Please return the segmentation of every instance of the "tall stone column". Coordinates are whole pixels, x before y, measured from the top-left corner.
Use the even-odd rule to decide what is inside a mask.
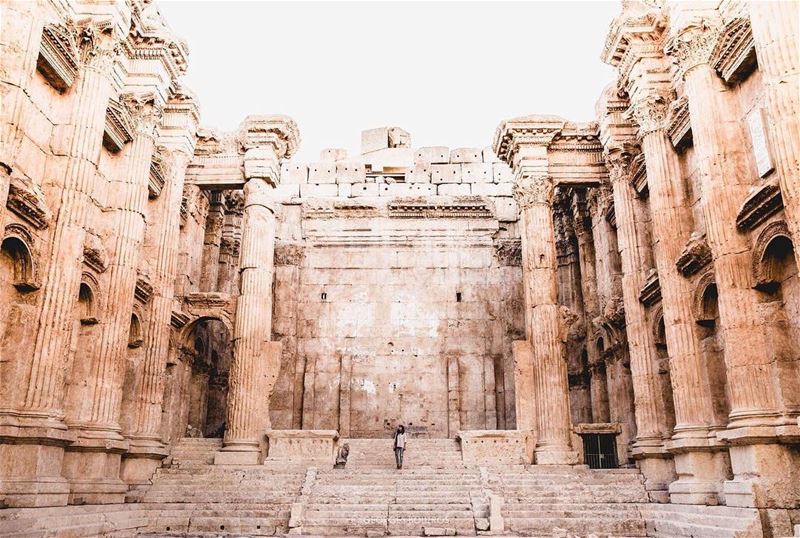
[[[133,431],[129,434],[130,446],[124,457],[121,475],[126,482],[133,485],[147,483],[161,460],[168,452],[161,439],[161,425],[165,370],[169,347],[179,244],[173,239],[178,236],[180,221],[180,208],[186,168],[194,150],[199,111],[195,98],[182,87],[164,107],[164,120],[159,135],[158,143],[164,146],[165,184],[159,198],[156,202],[152,222],[147,232],[145,242],[155,253],[153,268],[153,295],[147,306],[145,317],[144,345],[145,353],[141,368],[140,381],[136,387]]]
[[[656,265],[659,277],[666,339],[670,360],[676,424],[669,448],[673,452],[678,480],[670,485],[671,502],[697,504],[718,504],[721,500],[722,485],[728,471],[727,451],[722,450],[714,433],[723,426],[715,415],[709,372],[699,345],[700,339],[693,314],[693,284],[680,274],[675,263],[694,229],[690,200],[683,180],[679,158],[666,132],[667,107],[672,97],[667,77],[657,85],[644,79],[660,71],[644,60],[642,79],[634,81],[631,93],[632,113],[640,127],[640,138],[646,164]]]
[[[708,241],[711,249],[718,294],[718,304],[731,408],[728,429],[718,435],[731,443],[730,456],[735,480],[725,483],[726,504],[731,505],[790,508],[797,506],[796,487],[800,465],[800,453],[781,443],[781,436],[797,435],[797,418],[781,415],[781,404],[775,386],[776,381],[770,342],[757,315],[759,298],[753,286],[749,240],[737,232],[735,222],[739,207],[747,195],[753,177],[757,177],[752,155],[742,123],[737,99],[709,64],[718,39],[720,24],[716,12],[695,12],[690,4],[673,5],[671,37],[665,51],[675,58],[689,104],[690,119],[702,193],[702,203]]]
[[[800,134],[800,57],[800,52],[797,41],[800,34],[800,4],[794,1],[749,2],[752,30],[757,54],[759,70],[763,77],[769,120],[766,124],[769,143],[774,157],[779,179],[787,224],[797,245],[800,235]]]
[[[0,445],[0,457],[5,461],[19,461],[19,465],[8,477],[2,472],[6,503],[11,506],[67,504],[69,488],[60,475],[64,446],[72,439],[66,431],[63,406],[66,362],[73,323],[73,309],[77,299],[82,269],[86,216],[102,142],[107,104],[112,91],[111,71],[117,55],[119,27],[127,27],[124,20],[97,17],[88,20],[80,30],[82,68],[75,89],[75,104],[71,114],[71,124],[65,128],[67,155],[63,179],[53,191],[57,201],[53,213],[57,215],[53,228],[50,252],[44,255],[48,261],[41,291],[39,320],[23,397],[18,411],[0,416],[3,439],[14,438],[12,443]]]
[[[64,472],[71,482],[71,495],[86,502],[103,503],[123,502],[127,487],[119,478],[121,455],[129,446],[121,434],[120,419],[123,379],[141,244],[144,236],[144,207],[147,199],[150,168],[154,148],[155,128],[160,118],[160,106],[156,105],[153,94],[138,95],[126,94],[119,99],[127,109],[134,129],[134,136],[125,156],[126,171],[111,180],[109,189],[112,225],[110,238],[113,255],[109,263],[106,309],[101,322],[99,340],[96,353],[93,357],[88,382],[88,416],[78,417],[78,422],[70,424],[70,428],[77,431],[77,440],[65,452]]]
[[[279,116],[249,117],[245,120],[243,137],[245,146],[244,165],[245,173],[243,230],[240,257],[241,284],[234,328],[234,357],[229,374],[229,390],[226,413],[226,428],[223,449],[215,455],[215,464],[255,464],[259,462],[266,431],[270,427],[269,401],[280,367],[281,343],[271,341],[272,323],[272,290],[274,266],[275,222],[273,191],[279,180],[280,165],[279,160],[291,154],[297,144],[297,128],[291,119]]]
[[[561,315],[557,299],[556,252],[552,208],[554,184],[551,178],[540,173],[546,169],[546,160],[543,167],[540,163],[530,168],[524,164],[518,167],[515,185],[515,197],[519,205],[522,241],[523,271],[529,315],[528,333],[533,350],[533,383],[536,402],[536,439],[535,456],[537,464],[577,464],[577,453],[572,449],[569,391],[564,345],[562,339]]]

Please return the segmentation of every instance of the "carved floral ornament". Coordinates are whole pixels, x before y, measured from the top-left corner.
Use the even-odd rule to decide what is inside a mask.
[[[127,93],[120,96],[120,103],[124,106],[133,129],[137,134],[141,134],[153,138],[155,135],[155,128],[161,120],[163,112],[163,107],[156,100],[155,94],[149,92],[140,94],[131,93]]]
[[[526,175],[522,170],[514,184],[513,191],[514,198],[521,210],[537,205],[552,205],[554,193],[554,183],[551,177],[544,175]]]
[[[707,18],[696,18],[683,25],[668,41],[665,47],[665,52],[673,58],[678,69],[680,76],[684,77],[693,68],[711,62],[721,34],[721,29],[717,21]]]
[[[632,162],[634,158],[639,152],[637,146],[628,143],[624,143],[616,146],[609,146],[605,152],[605,158],[610,178],[612,182],[623,181],[629,181],[632,174]]]
[[[626,114],[640,126],[639,132],[641,136],[662,129],[666,127],[670,104],[673,99],[673,93],[671,89],[666,88],[660,89],[645,90],[631,99],[631,105]]]
[[[96,70],[104,74],[108,74],[121,50],[119,36],[115,35],[113,20],[109,19],[96,19],[92,18],[78,22],[78,44],[81,62],[88,68]]]

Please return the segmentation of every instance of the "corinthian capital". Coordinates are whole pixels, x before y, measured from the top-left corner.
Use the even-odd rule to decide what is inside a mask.
[[[513,193],[514,198],[521,210],[538,205],[544,205],[551,206],[553,202],[554,192],[554,183],[551,177],[544,175],[527,173],[523,166],[518,173],[514,184]]]
[[[139,94],[131,93],[127,93],[120,96],[120,101],[127,110],[134,132],[138,135],[143,135],[154,139],[155,133],[155,129],[162,117],[163,109],[161,105],[156,102],[155,94],[151,93],[145,93]]]
[[[247,117],[241,125],[239,138],[241,147],[244,151],[271,146],[277,159],[288,159],[295,153],[300,143],[300,136],[298,127],[294,120],[287,116],[281,115],[260,116],[252,115]]]
[[[671,31],[672,37],[667,41],[664,52],[672,57],[678,69],[679,74],[682,78],[692,69],[697,66],[710,63],[721,34],[721,25],[714,17],[693,17]]]
[[[611,181],[614,183],[618,181],[630,181],[632,174],[632,162],[634,158],[639,152],[637,147],[632,144],[625,143],[620,145],[607,148],[605,154],[605,158]]]
[[[93,69],[105,74],[109,74],[117,58],[121,52],[121,38],[116,31],[114,21],[110,18],[99,19],[91,18],[78,22],[78,44],[81,62],[86,68]]]
[[[666,128],[667,120],[670,104],[673,99],[673,91],[667,87],[665,88],[647,88],[636,93],[630,97],[630,106],[626,115],[635,120],[639,127],[640,136]]]

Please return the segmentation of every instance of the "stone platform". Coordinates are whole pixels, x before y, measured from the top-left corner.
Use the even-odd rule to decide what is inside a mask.
[[[292,466],[279,470],[270,465],[212,465],[213,455],[222,444],[220,439],[183,439],[172,450],[170,464],[158,470],[150,487],[133,503],[99,506],[0,510],[0,536],[16,537],[241,536],[304,535],[315,536],[398,536],[503,534],[507,536],[652,537],[763,538],[755,509],[656,504],[649,502],[642,475],[636,469],[590,470],[584,466],[464,465],[458,441],[447,439],[411,439],[403,471],[395,468],[390,439],[345,439],[350,445],[350,458],[346,469]]]

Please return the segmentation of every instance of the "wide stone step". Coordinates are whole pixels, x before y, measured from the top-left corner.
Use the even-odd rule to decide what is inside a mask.
[[[506,529],[515,532],[523,532],[527,534],[546,536],[558,536],[560,532],[569,532],[583,535],[594,534],[598,536],[607,536],[644,537],[648,534],[644,523],[641,519],[609,518],[523,518],[507,517],[505,521]]]

